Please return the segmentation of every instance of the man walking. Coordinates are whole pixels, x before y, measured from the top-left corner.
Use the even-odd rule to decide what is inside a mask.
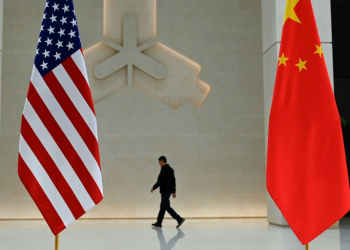
[[[166,210],[178,223],[177,228],[181,226],[185,220],[185,219],[179,216],[170,206],[170,198],[171,194],[176,199],[176,183],[174,171],[167,163],[167,160],[165,156],[162,156],[158,159],[161,170],[156,183],[151,190],[152,194],[155,189],[160,187],[161,199],[160,209],[156,223],[152,224],[152,226],[157,227],[162,227],[162,223]]]

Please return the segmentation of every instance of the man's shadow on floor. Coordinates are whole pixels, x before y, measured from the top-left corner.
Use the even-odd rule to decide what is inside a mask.
[[[163,250],[172,250],[178,241],[180,239],[185,237],[185,235],[182,231],[181,229],[177,228],[178,231],[176,235],[171,239],[167,243],[163,234],[162,228],[157,227],[153,227],[154,230],[157,231],[157,235],[160,245],[160,249]]]

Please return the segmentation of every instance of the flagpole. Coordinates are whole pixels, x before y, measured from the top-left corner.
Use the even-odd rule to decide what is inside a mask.
[[[305,250],[309,250],[309,244],[308,242],[305,246]]]
[[[58,233],[55,237],[55,250],[59,250],[59,235]]]

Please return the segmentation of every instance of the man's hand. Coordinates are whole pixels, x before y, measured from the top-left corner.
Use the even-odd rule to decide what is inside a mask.
[[[155,190],[151,189],[151,193],[153,193],[153,191]]]
[[[176,198],[176,193],[174,193],[172,194],[173,198]]]

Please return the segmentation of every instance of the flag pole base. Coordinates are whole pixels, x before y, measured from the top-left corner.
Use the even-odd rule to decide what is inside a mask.
[[[55,250],[59,250],[59,234],[55,236]]]
[[[305,250],[309,250],[309,244],[308,242],[305,246]]]

